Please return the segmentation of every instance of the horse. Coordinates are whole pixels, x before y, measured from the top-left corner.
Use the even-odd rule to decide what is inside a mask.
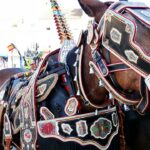
[[[28,149],[61,149],[84,149],[88,150],[93,149],[125,149],[123,121],[123,114],[117,102],[113,99],[114,93],[110,93],[109,88],[102,83],[106,80],[101,76],[102,80],[100,80],[100,74],[99,71],[92,61],[95,60],[99,62],[100,53],[91,53],[91,49],[95,49],[95,46],[89,42],[89,39],[94,39],[87,36],[87,31],[83,34],[81,34],[81,41],[80,39],[78,45],[68,52],[65,63],[59,62],[58,60],[61,54],[63,54],[61,50],[57,50],[49,54],[31,77],[25,79],[27,84],[21,84],[21,89],[15,94],[11,95],[5,99],[8,103],[8,108],[4,116],[4,145],[8,148],[12,145],[17,148]],[[130,94],[137,89],[133,81],[137,81],[134,77],[138,77],[138,83],[140,77],[133,71],[129,67],[125,67],[126,70],[115,72],[116,76],[118,73],[122,74],[115,77],[124,91],[122,92]],[[103,3],[96,1],[79,1],[79,2],[86,12],[93,16],[98,23],[99,21],[105,11],[106,11],[110,3]],[[129,84],[125,89],[121,84],[120,76],[127,77],[123,75],[128,75],[132,72],[132,82],[129,92],[128,89]],[[100,42],[98,36],[100,32],[95,32],[96,41]],[[120,62],[120,60],[110,54],[114,61]],[[129,146],[135,145],[135,143],[130,143],[126,140]],[[134,102],[130,102],[132,105],[137,104],[136,98]],[[102,49],[106,50],[101,44],[101,51],[105,54]],[[131,137],[132,134],[129,132],[130,135],[125,135],[125,137]],[[102,65],[105,70],[105,64],[104,60]],[[125,129],[128,131],[129,127],[125,125]],[[145,145],[139,142],[140,146],[144,146]],[[128,119],[125,118],[127,123],[129,123]],[[100,12],[98,8],[102,8]],[[5,96],[8,93],[7,90]],[[36,101],[34,100],[36,95]],[[7,123],[7,129],[5,126]],[[12,129],[12,135],[11,132],[11,127]],[[12,93],[14,93],[12,89]],[[116,99],[120,96],[116,97]]]
[[[99,103],[89,105],[79,93],[78,95],[78,84],[74,78],[77,74],[75,64],[78,57],[76,53],[79,49],[78,47],[74,47],[68,54],[66,60],[66,64],[62,63],[58,60],[60,56],[60,49],[54,51],[49,54],[42,62],[32,76],[20,78],[19,86],[16,85],[14,81],[11,82],[11,86],[16,88],[7,89],[4,95],[3,99],[7,104],[5,113],[3,117],[4,122],[3,127],[4,131],[3,138],[4,148],[9,149],[13,147],[17,149],[53,149],[57,150],[61,148],[64,149],[84,149],[88,150],[95,149],[93,150],[102,149],[120,149],[120,136],[119,134],[120,130],[119,123],[120,119],[120,114],[118,114],[118,108],[114,105],[112,101],[109,101],[107,96],[103,96],[107,99],[102,102],[101,94],[100,97],[101,102]],[[50,130],[56,127],[56,132]],[[107,93],[107,91],[103,88],[100,89]],[[35,124],[35,119],[34,112],[36,116],[36,120],[37,124]],[[93,105],[99,105],[99,107],[97,108]],[[57,124],[53,126],[53,121]],[[57,129],[59,128],[59,134]],[[52,133],[47,133],[50,131]],[[47,145],[45,148],[45,144]]]
[[[1,74],[0,83],[0,87],[12,76],[16,74],[21,72],[25,72],[27,70],[20,68],[8,68],[0,70],[0,76]]]
[[[150,120],[149,109],[149,105],[147,104],[147,109],[145,109],[145,113],[143,115],[143,111],[139,113],[138,106],[135,102],[138,98],[137,98],[141,90],[141,84],[145,84],[143,80],[143,75],[136,71],[139,69],[135,69],[126,63],[133,60],[129,58],[126,62],[120,57],[116,53],[110,49],[111,45],[109,42],[115,44],[111,41],[117,42],[113,36],[113,34],[111,35],[112,37],[109,36],[106,30],[101,27],[105,24],[105,28],[107,22],[103,20],[105,14],[108,9],[113,9],[117,12],[117,5],[119,5],[119,2],[115,5],[110,2],[103,3],[103,2],[95,0],[89,1],[91,0],[78,0],[81,7],[87,15],[94,18],[94,22],[91,29],[88,30],[88,44],[84,45],[84,49],[83,58],[84,67],[82,71],[83,76],[87,75],[86,78],[83,78],[83,86],[87,97],[94,102],[93,98],[95,98],[96,102],[101,102],[96,96],[102,95],[104,98],[105,94],[98,93],[100,90],[98,86],[94,88],[98,81],[94,80],[93,75],[88,74],[89,70],[90,72],[89,62],[92,61],[92,51],[97,48],[101,55],[102,59],[105,61],[100,68],[105,69],[105,62],[107,66],[115,64],[125,64],[123,68],[118,69],[111,74],[110,80],[112,80],[111,84],[116,84],[119,90],[119,93],[126,94],[130,94],[135,93],[132,100],[132,104],[128,101],[122,101],[120,102],[130,106],[124,111],[125,117],[124,126],[125,124],[125,138],[127,146],[127,149],[134,149],[138,150],[143,149],[150,149],[150,145],[148,141],[150,136],[149,132]],[[120,12],[122,16],[134,22],[136,26],[136,32],[134,36],[134,42],[138,45],[147,53],[149,52],[150,43],[149,42],[149,38],[150,34],[149,25],[145,24],[141,20],[128,10],[132,10],[127,8],[128,9],[120,9]],[[108,15],[108,20],[110,23],[108,26],[112,24],[111,16]],[[149,98],[147,98],[147,102],[148,104]],[[96,28],[94,33],[93,28]],[[116,14],[112,13],[112,16]],[[122,33],[122,37],[125,32]],[[133,56],[137,56],[134,53]],[[104,86],[104,83],[100,85]],[[115,98],[119,100],[121,98]],[[132,8],[131,4],[129,7]],[[128,40],[124,39],[126,42]],[[126,56],[130,56],[130,54]],[[119,6],[118,11],[119,12]],[[125,46],[125,41],[124,44]]]

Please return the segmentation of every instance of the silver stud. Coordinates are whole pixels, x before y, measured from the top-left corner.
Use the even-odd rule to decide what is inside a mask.
[[[91,66],[90,69],[89,74],[94,74],[94,70]]]
[[[77,81],[77,76],[75,76],[74,79],[74,81]]]
[[[129,111],[130,109],[125,103],[124,105],[124,109],[125,111]]]
[[[95,115],[98,115],[98,110],[96,108],[95,113]]]
[[[79,60],[80,55],[77,55],[76,58],[77,63]]]
[[[77,62],[76,61],[73,65],[75,68],[77,66]]]
[[[80,96],[80,90],[78,90],[76,95],[79,96]]]
[[[99,85],[100,87],[104,87],[104,81],[103,83],[102,79],[99,80]]]
[[[109,93],[109,98],[110,100],[114,99],[113,95],[111,94],[113,93]]]
[[[25,124],[26,128],[28,128],[28,124]]]
[[[78,48],[75,52],[76,54],[80,54],[78,53],[80,52]]]

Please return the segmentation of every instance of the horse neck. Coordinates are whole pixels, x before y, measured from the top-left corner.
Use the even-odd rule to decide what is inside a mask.
[[[107,93],[106,89],[104,87],[100,87],[99,84],[99,80],[96,76],[95,74],[91,74],[89,73],[90,71],[89,62],[93,60],[91,53],[91,48],[86,44],[85,43],[84,47],[82,59],[82,84],[84,85],[82,85],[86,94],[88,98],[92,103],[97,105],[101,105],[104,101],[106,99]]]

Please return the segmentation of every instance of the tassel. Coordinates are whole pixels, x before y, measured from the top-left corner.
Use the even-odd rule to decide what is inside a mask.
[[[91,66],[90,69],[89,74],[94,74],[94,70]]]
[[[114,99],[113,95],[111,94],[113,93],[109,93],[109,98],[110,100]]]
[[[77,62],[76,61],[73,65],[75,68],[77,66]]]
[[[80,91],[78,90],[76,95],[79,96],[80,96]]]
[[[96,108],[95,113],[95,115],[98,115],[98,110]]]
[[[100,78],[99,83],[100,88],[101,87],[104,87],[104,83]]]
[[[74,81],[77,81],[77,76],[75,76],[74,79]]]
[[[75,52],[75,54],[79,54],[80,52],[78,48]]]

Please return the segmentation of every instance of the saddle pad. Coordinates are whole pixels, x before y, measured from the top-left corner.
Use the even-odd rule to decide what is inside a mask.
[[[136,33],[136,28],[134,23],[128,19],[117,13],[111,10],[110,10],[105,13],[104,27],[104,32],[103,36],[102,41],[103,46],[107,49],[122,61],[136,72],[145,78],[150,72],[149,67],[150,69],[150,58],[134,41],[134,37]]]

